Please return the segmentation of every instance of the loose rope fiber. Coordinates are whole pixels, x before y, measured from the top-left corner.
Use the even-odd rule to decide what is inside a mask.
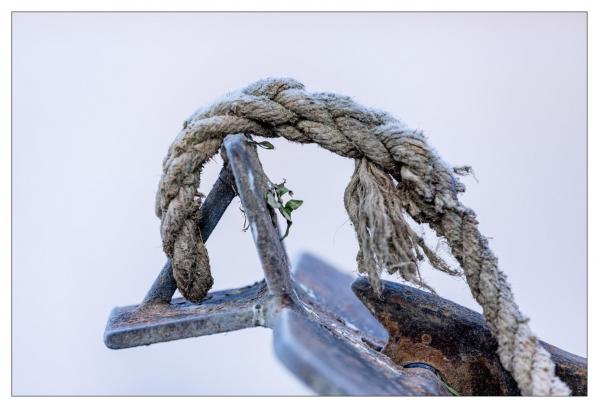
[[[281,137],[297,143],[315,143],[332,152],[355,160],[355,170],[344,196],[345,206],[356,231],[360,248],[357,258],[358,270],[367,274],[376,293],[381,295],[380,273],[399,273],[404,280],[426,287],[418,271],[418,263],[426,257],[435,268],[451,274],[458,274],[428,248],[406,221],[407,215],[418,223],[427,224],[448,243],[452,253],[460,265],[473,295],[482,308],[487,322],[498,343],[498,354],[502,364],[513,376],[523,395],[568,395],[571,391],[555,374],[555,367],[548,352],[541,346],[515,302],[505,275],[498,267],[498,261],[490,249],[486,238],[479,232],[475,213],[460,203],[457,195],[466,189],[454,176],[464,169],[452,169],[442,161],[420,132],[414,131],[386,113],[366,108],[346,97],[330,93],[308,93],[302,84],[292,79],[269,78],[254,83],[193,114],[185,123],[163,162],[163,172],[156,198],[156,213],[161,219],[161,233],[164,250],[173,263],[173,271],[179,290],[189,301],[200,302],[213,284],[208,257],[198,226],[202,196],[198,191],[202,167],[220,148],[227,134],[246,133],[266,137]]]

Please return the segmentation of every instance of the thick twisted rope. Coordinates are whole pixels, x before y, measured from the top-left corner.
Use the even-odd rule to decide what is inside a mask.
[[[156,203],[156,213],[161,219],[161,231],[164,250],[173,263],[173,271],[179,290],[189,300],[197,302],[203,299],[212,285],[208,255],[197,226],[202,196],[198,192],[202,167],[220,148],[227,134],[246,133],[267,137],[281,137],[298,143],[313,143],[342,156],[355,159],[356,168],[344,196],[345,205],[361,246],[357,258],[359,271],[367,274],[376,292],[381,293],[380,275],[382,271],[399,274],[408,281],[426,287],[418,272],[418,263],[426,256],[435,268],[458,275],[430,250],[404,219],[406,213],[417,222],[427,224],[441,237],[446,239],[452,253],[461,266],[474,297],[481,306],[489,326],[498,342],[498,353],[501,363],[513,375],[523,395],[568,395],[570,390],[555,374],[555,367],[548,352],[540,345],[517,306],[504,273],[498,269],[497,260],[478,229],[475,213],[461,204],[456,195],[465,188],[454,176],[454,170],[445,164],[427,143],[423,135],[409,128],[386,113],[366,108],[345,97],[332,93],[308,93],[302,84],[292,79],[266,79],[250,85],[193,114],[170,147],[164,162]]]

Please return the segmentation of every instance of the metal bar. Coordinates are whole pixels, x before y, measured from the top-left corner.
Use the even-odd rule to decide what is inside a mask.
[[[142,308],[136,305],[115,308],[110,315],[104,337],[105,345],[112,349],[120,349],[218,333],[234,331],[246,328],[266,325],[264,316],[265,312],[265,304],[268,299],[268,290],[263,280],[252,285],[236,289],[212,292],[199,304],[194,304],[182,298],[173,299],[170,303],[159,303],[146,305]]]
[[[294,296],[291,290],[289,267],[286,253],[280,237],[280,232],[276,223],[276,217],[272,217],[266,203],[266,193],[268,189],[268,181],[258,157],[255,146],[250,146],[245,136],[241,134],[227,136],[224,141],[224,147],[234,175],[238,193],[245,212],[270,292],[276,296]]]
[[[202,205],[202,210],[199,222],[202,239],[206,242],[230,203],[236,195],[233,176],[229,165],[226,162],[219,174],[218,178]],[[177,288],[176,282],[173,276],[171,260],[167,260],[161,271],[143,300],[141,305],[147,305],[159,303],[169,303]]]

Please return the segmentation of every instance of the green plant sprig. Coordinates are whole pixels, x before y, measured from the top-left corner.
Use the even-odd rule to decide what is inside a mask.
[[[282,183],[277,184],[273,184],[271,189],[266,192],[266,199],[267,203],[270,207],[279,211],[286,221],[287,224],[285,233],[281,239],[284,239],[288,236],[290,228],[292,224],[291,216],[292,212],[298,209],[303,204],[303,200],[291,199],[284,203],[284,197],[287,193],[291,197],[293,197],[293,192],[285,186],[286,180],[284,179]]]
[[[291,197],[293,197],[293,192],[285,186],[286,180],[284,179],[282,183],[276,184],[269,181],[270,188],[266,193],[266,201],[268,205],[274,209],[278,210],[285,219],[287,224],[285,232],[281,240],[285,239],[288,235],[292,224],[291,216],[292,212],[298,209],[303,204],[303,200],[291,199],[284,203],[284,197],[287,193]],[[268,141],[259,142],[254,140],[250,134],[245,134],[249,143],[263,148],[269,150],[275,149],[274,145]],[[246,222],[244,221],[243,231],[247,230]]]

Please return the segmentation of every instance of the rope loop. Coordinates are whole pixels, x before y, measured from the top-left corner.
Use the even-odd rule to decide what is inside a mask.
[[[418,223],[427,224],[445,240],[462,269],[474,297],[482,307],[484,315],[498,343],[498,354],[504,368],[511,372],[523,395],[569,395],[570,389],[555,374],[555,367],[548,352],[539,344],[514,300],[510,286],[484,236],[479,232],[475,213],[460,203],[458,195],[465,187],[455,177],[456,172],[442,161],[421,132],[411,129],[387,113],[363,107],[350,98],[330,93],[311,93],[298,81],[287,78],[268,78],[256,82],[196,112],[188,119],[170,147],[163,163],[163,171],[156,198],[156,214],[161,220],[161,233],[164,251],[172,261],[175,280],[180,291],[189,301],[200,302],[213,284],[207,252],[197,225],[202,197],[198,192],[202,167],[221,147],[224,137],[229,134],[248,133],[265,137],[281,137],[297,143],[315,143],[332,152],[355,160],[356,167],[344,196],[345,205],[356,232],[360,248],[357,256],[358,270],[366,274],[377,293],[381,293],[381,272],[398,273],[403,279],[430,290],[419,274],[418,263],[426,257],[435,268],[453,275],[462,273],[452,269],[427,246],[406,221],[408,216]]]

